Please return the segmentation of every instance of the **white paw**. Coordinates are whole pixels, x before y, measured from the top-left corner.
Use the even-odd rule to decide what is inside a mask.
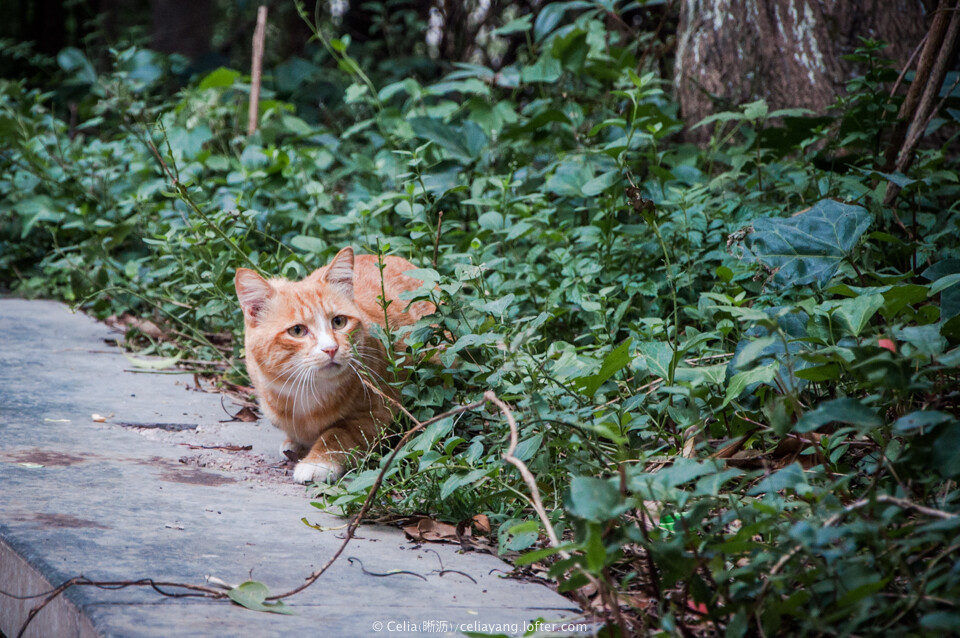
[[[308,462],[302,461],[295,466],[293,477],[294,481],[298,483],[305,484],[316,482],[324,482],[331,483],[344,474],[344,468],[335,464],[325,461]]]
[[[295,461],[302,457],[306,449],[305,447],[296,442],[286,439],[281,444],[279,450],[279,456],[281,460],[291,460]]]

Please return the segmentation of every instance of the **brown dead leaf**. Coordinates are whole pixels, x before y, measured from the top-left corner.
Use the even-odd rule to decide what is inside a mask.
[[[787,437],[780,441],[772,453],[774,461],[772,469],[780,469],[798,461],[804,469],[809,469],[824,462],[823,455],[817,450],[810,454],[802,454],[803,451],[813,446],[819,439],[819,435],[815,433],[806,433],[814,440],[809,440],[792,437]]]
[[[485,514],[479,514],[472,517],[471,521],[472,523],[472,527],[477,531],[484,534],[489,534],[491,531],[491,527],[489,519]]]
[[[728,465],[732,467],[740,468],[757,469],[765,467],[765,454],[760,450],[752,449],[742,450],[737,451],[725,459]]]
[[[437,521],[428,517],[416,517],[408,524],[403,527],[405,534],[413,540],[420,542],[441,542],[458,543],[460,542],[457,532],[457,527],[448,523]],[[462,536],[469,536],[471,531],[467,528]]]
[[[596,584],[587,582],[587,584],[579,588],[580,594],[585,598],[591,598],[597,593],[598,589]]]
[[[741,449],[748,437],[742,436],[712,454],[711,457],[721,459],[729,459]]]
[[[108,325],[124,332],[131,328],[135,328],[144,335],[153,339],[162,340],[166,338],[166,335],[155,323],[148,319],[142,319],[128,313],[124,313],[119,316],[112,315],[104,321]]]
[[[224,404],[224,394],[221,392],[221,407],[223,410],[231,418],[219,421],[221,423],[226,423],[239,421],[246,422],[253,422],[257,421],[259,417],[251,405],[245,403],[241,409],[236,413],[231,413]]]
[[[258,420],[258,415],[248,406],[244,406],[238,413],[234,415],[234,418],[240,421],[247,422],[254,422]]]

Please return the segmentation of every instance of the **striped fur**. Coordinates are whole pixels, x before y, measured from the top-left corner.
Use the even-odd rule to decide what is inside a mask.
[[[366,449],[376,438],[380,428],[392,420],[391,406],[363,384],[362,377],[376,384],[385,394],[396,398],[394,391],[384,380],[386,364],[383,346],[368,330],[373,323],[385,327],[384,310],[379,300],[382,285],[389,303],[386,312],[391,328],[408,325],[436,310],[429,302],[409,303],[398,298],[401,292],[419,288],[423,282],[402,273],[415,267],[402,258],[387,255],[382,280],[376,255],[354,255],[352,248],[346,247],[328,264],[297,283],[280,278],[264,279],[252,270],[239,268],[235,276],[236,291],[244,314],[246,365],[265,415],[288,436],[282,450],[307,451],[294,470],[294,479],[302,483],[334,480],[344,473],[349,452],[357,448]]]

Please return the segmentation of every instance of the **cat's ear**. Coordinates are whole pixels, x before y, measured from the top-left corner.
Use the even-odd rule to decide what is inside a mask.
[[[246,320],[252,325],[256,325],[268,299],[273,295],[274,290],[270,283],[254,271],[246,268],[238,268],[235,275],[235,286],[238,298]]]
[[[348,246],[338,252],[328,266],[324,276],[326,283],[335,288],[342,293],[351,297],[353,296],[354,270],[354,253],[352,247]]]

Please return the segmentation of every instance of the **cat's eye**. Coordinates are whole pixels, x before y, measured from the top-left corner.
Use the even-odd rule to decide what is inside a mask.
[[[304,337],[307,333],[307,328],[302,324],[298,324],[291,327],[287,330],[288,334],[295,337]]]
[[[332,322],[333,328],[338,330],[343,328],[347,325],[348,321],[346,317],[341,315],[333,317]]]

